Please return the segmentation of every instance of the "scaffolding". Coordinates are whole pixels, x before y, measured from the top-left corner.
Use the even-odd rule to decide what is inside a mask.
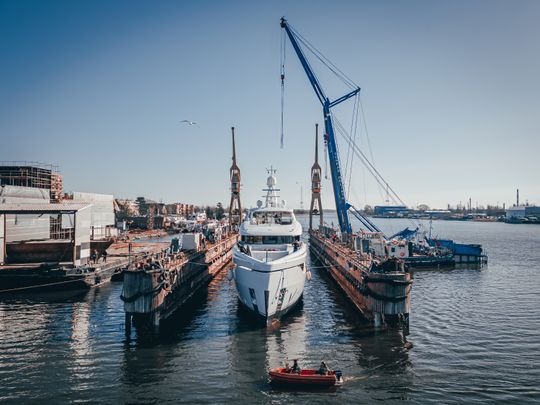
[[[60,202],[63,196],[63,180],[57,166],[38,162],[22,161],[0,161],[0,185],[18,186],[45,189],[49,189],[51,202]]]

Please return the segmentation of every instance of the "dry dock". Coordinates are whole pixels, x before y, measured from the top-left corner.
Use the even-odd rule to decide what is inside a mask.
[[[399,268],[386,270],[375,270],[377,267],[373,260],[368,254],[355,251],[346,245],[335,241],[318,231],[312,230],[310,234],[310,250],[324,266],[338,285],[366,319],[372,321],[376,327],[384,325],[400,325],[408,329],[410,308],[410,295],[412,284],[411,275]]]
[[[230,263],[232,256],[232,248],[237,241],[237,233],[226,233],[220,240],[210,244],[202,245],[194,249],[184,249],[180,252],[157,258],[137,268],[124,272],[124,281],[122,295],[126,317],[126,332],[129,333],[132,321],[137,324],[159,326],[160,322],[168,318],[200,288],[207,285],[215,275]]]

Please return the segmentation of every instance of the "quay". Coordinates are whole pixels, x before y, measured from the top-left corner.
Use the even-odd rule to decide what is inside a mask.
[[[115,277],[122,274],[124,270],[130,266],[137,266],[151,258],[162,254],[168,247],[168,243],[158,242],[134,243],[121,242],[113,244],[108,248],[107,261],[90,262],[76,267],[68,262],[41,262],[9,264],[0,266],[0,294],[15,293],[28,293],[48,291],[68,291],[87,290],[105,284]]]

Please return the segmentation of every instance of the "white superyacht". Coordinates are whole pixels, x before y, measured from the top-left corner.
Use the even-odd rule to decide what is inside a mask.
[[[267,323],[282,316],[296,304],[302,296],[307,273],[305,262],[307,253],[306,243],[301,242],[302,226],[296,219],[292,209],[286,208],[284,202],[278,202],[275,171],[270,169],[270,175],[267,180],[266,197],[264,207],[261,201],[258,201],[258,208],[251,210],[248,216],[239,228],[240,240],[233,250],[233,261],[235,266],[231,274],[235,281],[238,297],[242,304]]]

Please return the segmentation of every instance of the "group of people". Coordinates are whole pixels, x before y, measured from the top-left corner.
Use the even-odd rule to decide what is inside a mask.
[[[107,257],[107,252],[105,249],[102,254],[99,253],[97,249],[93,249],[90,255],[90,262],[94,264],[99,262],[100,258],[103,258],[103,262],[106,263]]]
[[[300,374],[301,370],[297,359],[293,359],[293,365],[294,366],[290,367],[288,362],[285,363],[285,372],[290,373],[295,373]],[[320,375],[327,375],[329,371],[329,370],[324,361],[321,361],[320,367],[319,368],[316,373]]]

